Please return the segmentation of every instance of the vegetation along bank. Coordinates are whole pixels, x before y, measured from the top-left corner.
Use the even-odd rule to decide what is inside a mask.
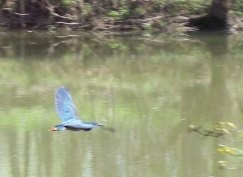
[[[47,30],[67,29],[70,30],[87,30],[109,32],[138,32],[145,31],[149,33],[162,32],[183,32],[193,30],[228,30],[239,31],[243,29],[243,0],[24,0],[20,1],[12,0],[2,0],[0,3],[0,26],[2,30],[17,29],[40,30],[38,29]]]

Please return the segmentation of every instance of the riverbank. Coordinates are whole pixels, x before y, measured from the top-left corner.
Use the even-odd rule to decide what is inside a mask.
[[[82,0],[74,1],[70,0],[40,1],[25,0],[25,3],[17,1],[18,2],[6,0],[0,4],[0,25],[3,30],[16,29],[39,30],[47,30],[51,31],[62,30],[71,30],[98,31],[109,33],[131,32],[148,34],[164,32],[177,33],[182,33],[198,29],[195,24],[208,22],[207,14],[211,4],[211,1],[190,0],[192,1],[180,0],[168,1],[164,0],[158,1],[154,0],[148,1],[150,0],[117,1],[113,0],[103,1],[86,1]],[[243,30],[243,15],[242,11],[243,5],[238,0],[231,6],[229,13],[229,27],[235,31]],[[206,30],[210,27],[206,24]]]

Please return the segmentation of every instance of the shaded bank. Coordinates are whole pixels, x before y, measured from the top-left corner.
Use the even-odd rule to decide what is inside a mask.
[[[237,4],[236,1],[230,0],[212,0],[212,2],[209,8],[208,7],[208,12],[205,14],[190,18],[189,22],[190,26],[192,26],[196,27],[201,30],[218,30],[234,28],[239,28],[239,26],[237,26],[237,21],[232,17],[234,16],[230,15],[230,11],[233,7],[234,4]]]
[[[38,1],[30,0],[19,1],[7,0],[3,0],[0,4],[0,27],[7,29],[40,29],[51,30],[62,29],[75,30],[79,29],[86,30],[112,32],[125,32],[135,31],[139,32],[144,31],[148,33],[161,32],[183,32],[194,29],[208,30],[211,29],[226,29],[233,27],[236,29],[242,29],[243,23],[240,17],[242,17],[242,0],[236,0],[233,4],[232,0],[225,0],[221,1],[215,0],[202,1],[196,0],[189,1],[183,0],[176,0],[172,1],[162,0],[158,1],[154,0],[136,0],[132,1],[124,0],[119,1],[115,0],[98,1],[82,0],[72,1],[74,0],[42,0]],[[230,9],[232,12],[230,15],[234,20],[230,23],[228,19]]]

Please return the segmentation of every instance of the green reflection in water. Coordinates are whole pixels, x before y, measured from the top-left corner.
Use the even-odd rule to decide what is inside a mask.
[[[222,171],[217,168],[217,161],[226,159],[236,165],[242,162],[215,153],[216,145],[225,141],[221,139],[205,138],[198,135],[187,133],[187,125],[192,124],[210,126],[219,121],[224,120],[239,124],[242,114],[241,110],[243,98],[241,90],[242,82],[242,55],[240,39],[228,36],[206,35],[192,37],[188,40],[169,40],[165,38],[155,41],[143,40],[136,38],[89,38],[85,37],[77,38],[60,38],[40,33],[38,34],[12,34],[1,39],[0,78],[1,89],[0,96],[0,138],[1,142],[0,153],[0,176],[10,177],[15,176],[82,176],[86,177],[93,176],[105,177],[164,176],[192,177],[201,176],[225,176],[240,175],[239,171]],[[69,87],[80,113],[85,120],[96,120],[116,129],[115,133],[107,132],[100,129],[88,133],[82,132],[65,132],[51,133],[46,130],[59,122],[54,110],[54,90],[61,85],[65,85]]]

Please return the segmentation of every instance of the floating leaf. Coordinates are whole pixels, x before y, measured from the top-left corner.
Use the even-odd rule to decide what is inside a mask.
[[[219,149],[218,147],[217,151],[223,154],[227,154],[235,156],[243,156],[243,151],[236,148],[234,148],[224,145],[219,145]]]

